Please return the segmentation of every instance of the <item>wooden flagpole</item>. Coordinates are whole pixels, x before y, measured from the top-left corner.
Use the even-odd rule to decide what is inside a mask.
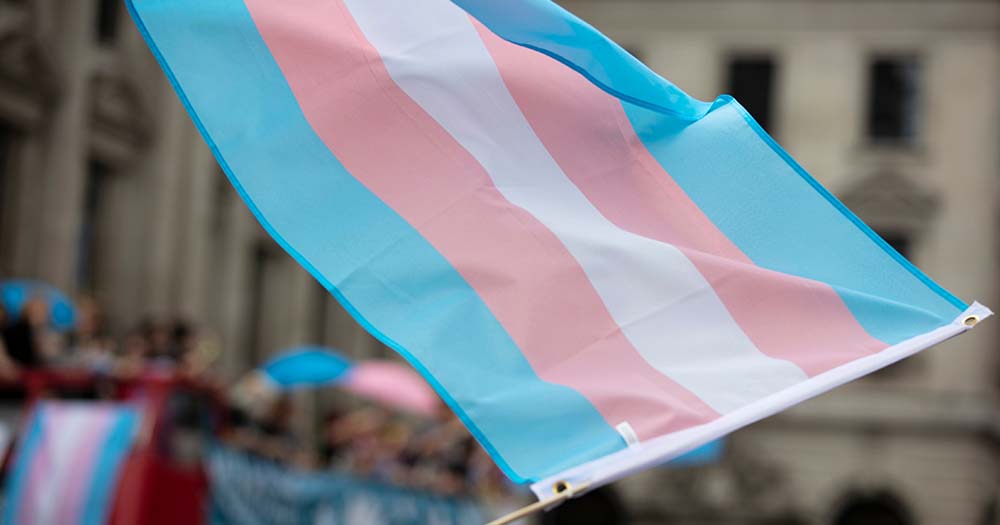
[[[524,517],[546,510],[559,505],[581,493],[586,491],[590,484],[581,485],[577,487],[573,487],[567,482],[560,481],[554,484],[553,488],[554,496],[550,498],[533,503],[487,523],[487,525],[506,525]]]

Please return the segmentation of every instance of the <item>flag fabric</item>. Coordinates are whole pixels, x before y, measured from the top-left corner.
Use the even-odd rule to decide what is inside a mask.
[[[233,184],[270,234],[341,301],[363,326],[407,359],[428,379],[508,475],[546,498],[556,481],[595,486],[670,459],[734,430],[958,334],[990,312],[950,295],[892,249],[809,175],[730,96],[699,102],[653,72],[599,32],[548,0],[130,0],[132,15]]]
[[[30,524],[37,525],[74,523],[99,525],[107,523],[121,469],[137,435],[140,417],[136,407],[110,402],[67,402],[45,401],[37,404],[28,420],[14,457],[12,469],[7,481],[7,492],[2,516],[4,524]]]

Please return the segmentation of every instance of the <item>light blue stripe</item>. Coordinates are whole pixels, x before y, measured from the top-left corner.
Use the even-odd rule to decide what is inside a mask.
[[[28,478],[32,463],[43,440],[44,430],[45,402],[37,404],[30,421],[26,427],[26,431],[23,440],[19,446],[12,471],[7,480],[7,490],[3,514],[3,524],[8,525],[16,524],[16,520],[29,479]]]
[[[135,19],[228,176],[267,231],[278,243],[319,280],[364,327],[411,362],[431,383],[512,479],[523,483],[624,448],[624,442],[587,400],[574,390],[540,380],[506,332],[470,286],[423,237],[346,171],[311,129],[242,2],[235,0],[132,0],[129,5]]]
[[[88,484],[88,490],[84,504],[80,524],[99,525],[107,523],[110,515],[113,491],[116,487],[121,476],[124,462],[133,445],[138,430],[139,414],[137,409],[129,406],[116,409],[115,420],[104,440],[100,444],[100,453],[95,463],[93,473]]]
[[[937,285],[895,252],[791,159],[753,120],[739,104],[729,97],[721,97],[709,113],[694,123],[682,121],[624,102],[626,112],[641,140],[663,167],[717,227],[755,263],[766,268],[830,284],[839,293],[855,317],[871,335],[891,345],[951,322],[967,306]]]
[[[451,0],[502,38],[547,55],[575,70],[606,91],[620,99],[686,120],[697,119],[709,109],[710,104],[691,97],[667,80],[658,75],[618,45],[585,22],[550,0]]]

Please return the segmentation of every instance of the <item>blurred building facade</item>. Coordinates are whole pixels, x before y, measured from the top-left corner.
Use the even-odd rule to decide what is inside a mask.
[[[225,349],[218,367],[230,379],[279,348],[298,343],[327,343],[359,356],[386,353],[385,348],[354,323],[342,308],[262,231],[221,172],[118,0],[0,0],[0,275],[42,278],[74,293],[94,295],[105,307],[112,329],[120,332],[148,314],[191,318],[217,333]],[[710,99],[725,91],[736,95],[777,139],[812,173],[921,268],[959,296],[996,306],[998,170],[1000,67],[1000,4],[991,1],[617,0],[567,0],[562,3],[630,49],[653,68],[699,98]],[[620,483],[616,488],[631,510],[631,523],[877,523],[974,524],[995,521],[1000,473],[995,320],[973,333],[737,433],[727,444],[727,458],[719,465],[683,470],[657,470]]]

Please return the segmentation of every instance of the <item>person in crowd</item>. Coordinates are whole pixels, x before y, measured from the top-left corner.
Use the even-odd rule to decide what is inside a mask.
[[[221,387],[215,383],[217,378],[212,374],[212,365],[216,363],[221,354],[221,344],[217,336],[210,332],[198,329],[191,328],[189,333],[185,337],[182,345],[183,351],[180,357],[179,367],[182,374],[188,377]]]
[[[350,445],[344,462],[339,467],[365,477],[370,477],[374,475],[379,456],[381,433],[382,429],[387,423],[387,413],[377,407],[367,407],[353,412],[338,426],[343,433],[339,438]]]
[[[293,431],[291,423],[292,403],[290,396],[281,394],[276,400],[256,423],[261,439],[260,450],[264,456],[279,462],[291,463],[299,446],[299,442]]]
[[[114,343],[107,333],[103,314],[97,301],[91,298],[85,297],[78,301],[78,320],[74,331],[69,336],[69,356],[70,362],[79,367],[102,374],[109,374],[113,371],[116,359]]]
[[[139,375],[142,371],[146,360],[150,354],[150,345],[147,336],[146,326],[142,323],[127,332],[125,336],[120,350],[117,354],[117,358],[114,368],[115,375],[122,377],[134,377]]]
[[[209,380],[206,375],[207,369],[217,357],[217,349],[207,345],[193,325],[183,320],[167,320],[148,318],[143,320],[126,334],[116,368],[124,375],[134,375],[150,368],[162,371],[176,372],[186,376]]]
[[[8,319],[3,328],[2,337],[7,357],[19,368],[36,368],[42,365],[46,352],[47,341],[45,336],[48,319],[48,310],[47,303],[40,297],[32,297],[24,305],[19,315],[12,319]]]
[[[167,345],[167,356],[175,363],[180,365],[188,360],[191,356],[195,354],[198,348],[199,340],[198,333],[192,324],[184,320],[179,319],[168,323],[170,336]]]
[[[389,419],[378,432],[371,478],[385,483],[397,485],[405,485],[408,480],[408,473],[402,461],[403,452],[412,438],[412,427],[399,419],[393,420]]]
[[[457,419],[446,408],[435,421],[421,421],[369,406],[362,406],[353,410],[337,409],[327,416],[321,433],[323,454],[328,468],[385,483],[448,496],[461,496],[480,495],[495,497],[503,495],[509,487],[502,473],[495,467],[487,454],[479,447]]]
[[[424,482],[431,490],[447,495],[457,495],[464,490],[469,471],[467,461],[469,456],[468,447],[472,445],[466,439],[471,439],[458,420],[449,413],[442,411],[437,424],[426,439],[429,446],[422,461],[429,470]]]
[[[170,323],[159,319],[156,320],[148,319],[140,323],[142,333],[148,345],[146,360],[150,362],[165,365],[169,365],[175,362],[175,355],[176,347],[174,339],[174,332]]]
[[[18,366],[9,356],[5,341],[4,335],[9,318],[7,312],[2,303],[0,303],[0,380],[14,380],[17,376],[18,370]]]

